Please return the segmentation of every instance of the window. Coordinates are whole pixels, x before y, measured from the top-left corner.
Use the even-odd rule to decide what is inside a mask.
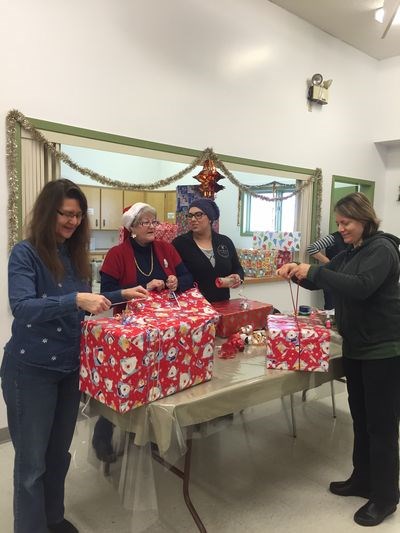
[[[284,198],[292,193],[295,189],[295,184],[275,182],[274,181],[261,187],[253,187],[253,192],[276,201],[266,201],[246,193],[243,194],[243,222],[242,233],[252,233],[256,231],[295,231],[297,224],[295,215],[296,209],[297,197],[295,196],[285,199]]]

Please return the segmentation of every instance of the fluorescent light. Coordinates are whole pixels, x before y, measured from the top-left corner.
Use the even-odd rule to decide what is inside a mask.
[[[378,8],[380,9],[376,9],[374,15],[375,20],[380,23],[383,23],[384,15],[384,8]]]
[[[374,15],[375,20],[380,23],[383,23],[384,19],[385,12],[384,8],[380,8],[375,10]],[[399,25],[400,23],[400,8],[398,8],[392,24],[395,25]]]

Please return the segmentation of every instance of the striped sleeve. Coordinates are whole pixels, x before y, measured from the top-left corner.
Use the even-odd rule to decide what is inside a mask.
[[[307,246],[306,251],[309,255],[313,255],[320,251],[325,249],[330,246],[334,244],[335,240],[334,236],[331,234],[322,238]]]

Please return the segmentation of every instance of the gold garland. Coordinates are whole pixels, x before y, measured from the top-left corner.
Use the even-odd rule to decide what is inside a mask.
[[[316,169],[312,176],[294,189],[292,193],[280,198],[268,198],[253,191],[251,186],[242,184],[227,168],[214,152],[212,148],[207,148],[190,164],[179,172],[167,178],[151,183],[137,184],[111,179],[88,168],[82,167],[70,158],[66,153],[57,150],[53,144],[18,110],[12,110],[7,114],[6,121],[7,142],[6,146],[7,154],[7,170],[9,191],[8,204],[9,232],[9,249],[18,241],[19,220],[18,215],[19,190],[17,161],[17,153],[16,124],[19,123],[24,130],[28,131],[34,140],[46,146],[56,159],[63,162],[76,171],[103,185],[130,190],[154,190],[171,184],[179,180],[192,171],[207,160],[212,160],[216,167],[220,169],[227,179],[242,192],[265,201],[282,201],[297,195],[301,193],[303,189],[315,182],[317,189],[317,232],[319,236],[322,190],[322,178],[320,169]]]

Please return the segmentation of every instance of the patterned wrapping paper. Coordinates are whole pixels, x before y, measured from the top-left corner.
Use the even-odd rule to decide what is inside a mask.
[[[155,239],[165,241],[171,243],[178,234],[178,225],[164,222],[160,224],[155,228]]]
[[[267,368],[285,370],[295,370],[325,372],[328,371],[329,363],[330,345],[331,331],[322,325],[321,321],[315,317],[296,317],[284,315],[269,315],[268,320],[267,351],[266,360]]]
[[[246,277],[262,277],[274,275],[276,270],[276,262],[277,252],[274,250],[252,249],[247,249],[237,249],[238,256]]]
[[[252,325],[254,330],[259,329],[264,329],[266,326],[268,314],[272,313],[273,307],[271,304],[250,300],[234,299],[218,302],[213,302],[212,307],[221,315],[220,320],[217,326],[217,335],[221,337],[228,337],[234,333],[238,332],[242,326]],[[242,302],[244,302],[248,307],[243,309]]]
[[[280,250],[294,252],[299,251],[300,249],[301,232],[265,231],[261,232],[253,232],[253,248],[261,248],[267,250]]]
[[[182,186],[176,186],[177,208],[177,213],[182,212],[182,211],[187,212],[192,201],[199,199],[203,197],[201,193],[199,185],[184,185]]]
[[[213,357],[216,329],[219,315],[202,296],[197,289],[192,289],[175,298],[170,298],[169,291],[153,294],[146,300],[129,303],[127,312],[111,318],[90,319],[82,324],[81,348],[80,390],[117,411],[123,413],[137,407],[211,379],[213,367]]]
[[[275,267],[277,271],[280,268],[285,264],[293,261],[293,254],[291,251],[277,250],[276,252]]]

